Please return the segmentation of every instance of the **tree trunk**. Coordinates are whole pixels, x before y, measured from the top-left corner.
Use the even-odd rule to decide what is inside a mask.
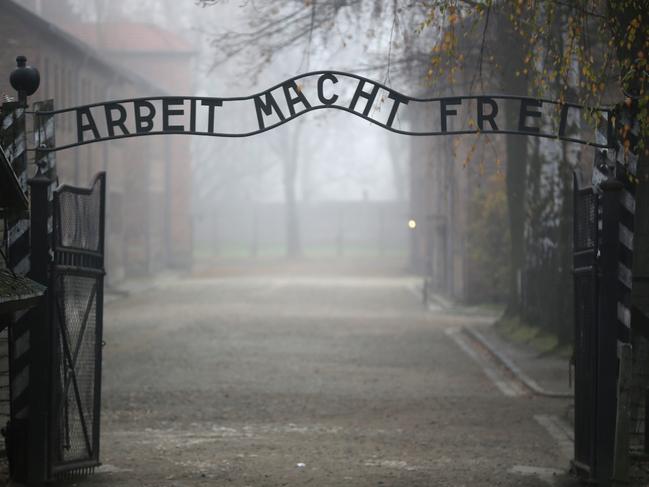
[[[574,338],[574,297],[572,267],[573,263],[573,233],[572,229],[573,217],[573,199],[572,188],[574,161],[570,160],[567,143],[562,143],[562,150],[563,158],[559,163],[559,170],[561,186],[561,203],[558,234],[559,284],[554,292],[557,299],[557,304],[556,308],[559,312],[555,330],[560,343],[571,343]]]
[[[299,135],[301,131],[302,124],[299,120],[295,127],[293,136],[290,140],[286,155],[283,159],[283,182],[285,202],[286,254],[287,258],[297,258],[302,255],[302,251],[296,189],[298,169],[298,160],[300,139]]]
[[[286,159],[284,162],[284,189],[286,213],[286,256],[289,258],[298,258],[301,254],[301,243],[299,227],[299,221],[297,209],[296,192],[296,185],[297,163],[293,160]]]
[[[505,316],[517,315],[520,310],[520,299],[519,286],[520,275],[524,262],[525,251],[524,230],[526,210],[525,192],[526,186],[527,158],[527,137],[514,135],[506,135],[506,185],[511,245],[511,255],[509,275],[509,296]],[[512,31],[511,23],[504,13],[498,16],[498,21],[502,35],[502,50],[498,51],[499,63],[503,68],[502,81],[503,91],[517,95],[527,95],[528,83],[526,77],[516,75],[517,70],[522,73],[525,54],[523,42],[519,35]],[[510,102],[506,107],[507,126],[517,127],[519,114],[518,107]]]

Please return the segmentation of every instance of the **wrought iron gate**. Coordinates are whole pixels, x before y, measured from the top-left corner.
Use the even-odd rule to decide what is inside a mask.
[[[598,326],[597,297],[597,273],[596,262],[598,207],[598,198],[590,187],[579,189],[576,176],[573,184],[574,206],[573,260],[574,278],[575,314],[574,362],[576,374],[575,379],[575,452],[573,466],[587,477],[591,477],[596,463],[595,447],[597,426],[596,401],[597,379],[597,330]]]
[[[105,172],[97,175],[88,189],[64,185],[55,190],[54,199],[53,263],[51,275],[52,345],[52,372],[50,440],[50,477],[55,478],[67,473],[88,473],[99,464],[99,448],[103,307],[105,195]]]
[[[582,480],[595,482],[606,486],[613,476],[623,475],[614,460],[620,455],[626,455],[628,448],[622,445],[622,436],[616,430],[618,412],[619,376],[618,343],[622,343],[618,327],[619,305],[617,301],[619,270],[619,216],[621,183],[612,177],[606,165],[599,163],[602,155],[598,154],[593,174],[593,188],[580,189],[574,184],[574,251],[573,255],[575,300],[575,340],[574,347],[575,369],[575,455],[572,467]]]

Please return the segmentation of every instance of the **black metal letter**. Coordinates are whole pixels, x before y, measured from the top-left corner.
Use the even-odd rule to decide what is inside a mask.
[[[398,94],[394,92],[389,92],[388,98],[394,100],[394,102],[386,124],[387,127],[392,127],[393,122],[400,104],[408,104],[409,100],[405,97]]]
[[[263,130],[265,127],[262,112],[267,116],[270,116],[274,109],[277,114],[280,120],[284,122],[285,118],[272,94],[270,91],[265,93],[265,102],[262,101],[259,95],[254,96],[254,100],[257,118],[258,120],[259,128]]]
[[[77,126],[77,140],[79,143],[84,142],[83,133],[88,130],[92,131],[95,140],[100,139],[100,135],[93,117],[89,107],[84,108],[80,108],[76,110]],[[82,116],[85,115],[88,122],[84,125]]]
[[[303,103],[305,110],[309,110],[311,106],[307,99],[298,86],[294,80],[282,84],[282,86],[286,100],[289,110],[291,117],[296,115],[295,109],[295,105],[299,103]],[[296,95],[295,97],[291,97],[290,89],[293,89]]]
[[[542,114],[538,111],[530,111],[529,108],[532,107],[542,107],[542,101],[538,100],[530,99],[521,99],[519,118],[518,130],[522,132],[535,133],[539,133],[540,131],[539,127],[531,127],[526,125],[526,117],[540,118]]]
[[[441,132],[447,132],[447,116],[452,115],[457,115],[457,111],[453,109],[451,110],[447,110],[447,106],[459,106],[462,102],[461,98],[449,98],[440,100],[441,110],[440,112],[441,116]]]
[[[325,105],[330,105],[335,103],[338,98],[338,95],[334,94],[330,97],[326,97],[324,94],[324,88],[323,90],[324,81],[330,80],[335,85],[338,81],[336,76],[330,73],[326,73],[321,75],[318,81],[317,87],[318,93],[318,97],[321,103]]]
[[[497,125],[495,121],[495,117],[497,116],[499,109],[497,103],[493,98],[485,97],[478,97],[477,104],[477,124],[480,131],[484,130],[484,121],[487,121],[490,125],[492,131],[498,131]],[[488,104],[491,108],[491,112],[488,114],[484,114],[484,106]]]
[[[372,89],[369,93],[362,90],[366,81],[360,80],[358,84],[349,107],[349,109],[353,111],[358,101],[359,97],[364,97],[367,101],[366,105],[363,111],[363,115],[367,117],[370,111],[375,99],[379,89],[379,85],[374,85]]]
[[[184,131],[184,125],[171,125],[169,122],[169,117],[177,115],[184,115],[184,109],[170,109],[170,107],[175,106],[183,106],[183,98],[177,97],[171,98],[163,98],[163,132],[180,132]]]
[[[156,110],[153,104],[148,101],[142,100],[134,100],[135,125],[136,133],[141,134],[150,132],[153,128],[154,124],[153,120],[156,114]],[[148,109],[148,114],[143,116],[142,112],[142,108]]]
[[[104,107],[106,119],[106,124],[109,137],[115,137],[115,127],[117,127],[122,131],[123,135],[128,135],[129,132],[125,125],[127,114],[126,110],[121,104],[117,103],[106,103]],[[117,119],[113,119],[113,111],[117,111],[119,115]]]
[[[190,98],[190,132],[195,132],[196,130],[196,99],[192,98],[191,100]]]
[[[213,133],[214,131],[214,123],[215,119],[214,112],[215,107],[219,107],[222,106],[222,100],[209,98],[211,99],[205,99],[201,100],[201,106],[208,106],[208,132]]]

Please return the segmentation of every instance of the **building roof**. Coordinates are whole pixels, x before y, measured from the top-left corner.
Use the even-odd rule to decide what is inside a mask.
[[[69,24],[64,27],[69,33],[97,49],[112,52],[182,54],[192,54],[194,50],[190,43],[176,34],[151,24],[131,22],[110,22],[101,24],[91,23],[85,23]]]
[[[12,273],[9,269],[4,268],[0,270],[0,314],[11,313],[23,309],[34,307],[45,293],[46,287],[24,276]]]
[[[90,45],[53,24],[33,13],[13,0],[0,0],[0,9],[2,9],[2,15],[12,13],[22,18],[35,28],[52,36],[72,50],[80,54],[86,59],[90,59],[98,67],[114,75],[116,75],[137,85],[151,89],[161,90],[160,88],[154,85],[149,81],[132,71],[117,65],[109,61],[99,52]]]

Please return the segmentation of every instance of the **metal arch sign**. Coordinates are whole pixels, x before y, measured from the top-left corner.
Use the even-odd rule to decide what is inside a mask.
[[[350,113],[392,132],[412,136],[431,136],[461,134],[520,134],[561,140],[598,147],[610,147],[612,110],[605,108],[592,108],[545,99],[504,95],[480,95],[421,98],[407,96],[380,83],[358,75],[336,71],[314,71],[291,78],[262,92],[248,96],[219,98],[166,96],[117,100],[56,110],[33,112],[37,115],[69,119],[64,126],[72,128],[58,146],[39,149],[55,151],[102,141],[150,135],[181,134],[222,137],[246,137],[266,132],[308,112],[323,109],[335,109]],[[568,129],[580,124],[586,109],[605,125],[604,131],[590,130],[590,137],[579,130]],[[513,125],[505,120],[505,104],[514,104],[518,117]]]

